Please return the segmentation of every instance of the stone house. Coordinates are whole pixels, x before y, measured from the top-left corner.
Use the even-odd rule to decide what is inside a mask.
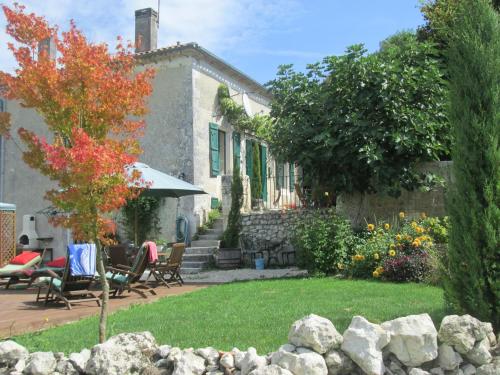
[[[250,155],[247,149],[256,138],[249,134],[239,134],[222,118],[218,108],[217,89],[222,82],[228,86],[233,99],[244,106],[248,114],[268,113],[271,96],[265,87],[196,43],[178,44],[163,48],[157,48],[157,13],[149,8],[136,11],[136,40],[140,41],[136,54],[139,69],[152,66],[156,71],[153,87],[153,93],[149,100],[149,112],[145,119],[147,127],[142,142],[144,152],[139,159],[150,166],[201,187],[210,194],[180,198],[178,213],[187,217],[190,224],[190,234],[195,233],[197,226],[203,223],[216,198],[227,202],[222,184],[225,175],[231,175],[234,168],[233,160],[240,164],[240,170],[248,173]],[[23,227],[23,216],[29,214],[35,217],[37,236],[48,240],[47,246],[54,249],[54,257],[65,254],[66,245],[72,240],[69,231],[49,225],[46,218],[50,215],[49,203],[43,199],[44,193],[54,185],[50,180],[28,167],[23,161],[21,155],[22,146],[17,134],[17,129],[22,126],[35,130],[39,134],[45,133],[45,126],[35,111],[22,108],[17,102],[1,101],[1,109],[10,112],[12,116],[12,140],[0,139],[0,201],[17,204],[17,236],[21,234]],[[273,186],[268,178],[274,173],[280,174],[281,168],[294,171],[294,167],[274,162],[267,152],[267,147],[259,142],[261,155],[263,155],[263,187],[266,205],[272,204],[271,199],[276,200],[276,194],[267,196],[269,191],[279,189],[284,186]],[[160,210],[162,237],[168,241],[173,240],[177,200],[165,199]],[[42,247],[40,242],[33,247]]]

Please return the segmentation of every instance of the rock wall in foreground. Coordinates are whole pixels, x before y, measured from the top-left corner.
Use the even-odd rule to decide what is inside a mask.
[[[379,324],[372,323],[360,316],[355,316],[342,336],[329,320],[312,314],[293,323],[288,336],[288,343],[283,345],[275,352],[260,356],[253,347],[243,352],[235,348],[228,352],[221,352],[211,347],[184,350],[166,345],[159,346],[150,332],[118,334],[102,344],[66,356],[62,353],[42,352],[29,353],[25,348],[11,340],[0,342],[0,374],[25,374],[30,375],[61,374],[122,375],[126,374],[197,375],[364,375],[500,375],[500,346],[490,323],[484,323],[468,315],[461,316],[451,315],[444,318],[438,332],[428,314],[413,315],[396,319]]]

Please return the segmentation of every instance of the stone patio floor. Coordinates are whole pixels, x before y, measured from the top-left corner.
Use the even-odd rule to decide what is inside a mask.
[[[288,268],[278,268],[274,269],[272,268],[261,270],[247,268],[228,270],[212,270],[201,272],[197,274],[189,274],[181,275],[186,283],[215,284],[226,283],[237,281],[258,280],[281,278],[302,277],[306,277],[308,274],[306,270],[303,270],[296,267],[290,267]]]

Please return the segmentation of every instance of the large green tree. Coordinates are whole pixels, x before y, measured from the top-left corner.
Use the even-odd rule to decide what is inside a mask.
[[[463,0],[463,7],[458,8],[457,19],[452,29],[449,54],[450,88],[451,94],[450,117],[456,145],[453,150],[454,169],[454,182],[450,189],[449,211],[452,224],[449,243],[448,277],[445,285],[447,296],[457,307],[483,320],[490,321],[500,329],[500,154],[499,145],[500,123],[500,18],[487,0]]]
[[[367,54],[362,45],[350,46],[344,55],[327,57],[321,62],[309,66],[306,73],[297,72],[289,65],[280,67],[277,78],[268,84],[274,96],[271,114],[274,120],[268,132],[268,137],[273,153],[283,160],[295,160],[303,168],[305,177],[335,192],[368,191],[385,191],[395,196],[404,188],[410,190],[430,183],[431,175],[419,173],[415,166],[422,161],[448,158],[451,141],[446,114],[447,91],[433,46],[429,43],[417,41],[415,34],[405,32],[382,44],[379,53]]]

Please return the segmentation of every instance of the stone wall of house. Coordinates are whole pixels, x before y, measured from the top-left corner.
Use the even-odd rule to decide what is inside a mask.
[[[416,191],[411,192],[407,191],[403,191],[400,197],[395,198],[382,194],[363,194],[357,193],[340,195],[337,201],[337,212],[343,215],[349,219],[354,227],[359,227],[365,225],[365,220],[371,222],[378,220],[390,220],[397,216],[399,212],[404,211],[408,217],[418,217],[423,211],[429,216],[443,216],[446,214],[445,203],[445,194],[446,184],[451,181],[452,162],[443,161],[445,162],[436,162],[426,163],[421,166],[421,170],[431,172],[443,178],[445,182],[444,187],[437,187],[428,192]]]
[[[500,373],[500,348],[491,324],[480,321],[468,315],[460,316],[455,315],[445,316],[438,331],[428,314],[412,315],[376,324],[360,316],[354,316],[346,331],[341,335],[330,320],[311,314],[293,323],[288,334],[288,342],[267,355],[259,355],[253,346],[244,351],[234,348],[228,352],[220,351],[212,347],[184,349],[158,344],[150,332],[120,334],[103,343],[67,356],[63,353],[41,352],[29,353],[27,349],[13,341],[0,341],[0,374],[46,375],[51,374],[160,374],[171,375],[192,374],[223,375],[227,374],[252,375],[370,375],[398,374],[403,375],[455,375],[492,375]]]

